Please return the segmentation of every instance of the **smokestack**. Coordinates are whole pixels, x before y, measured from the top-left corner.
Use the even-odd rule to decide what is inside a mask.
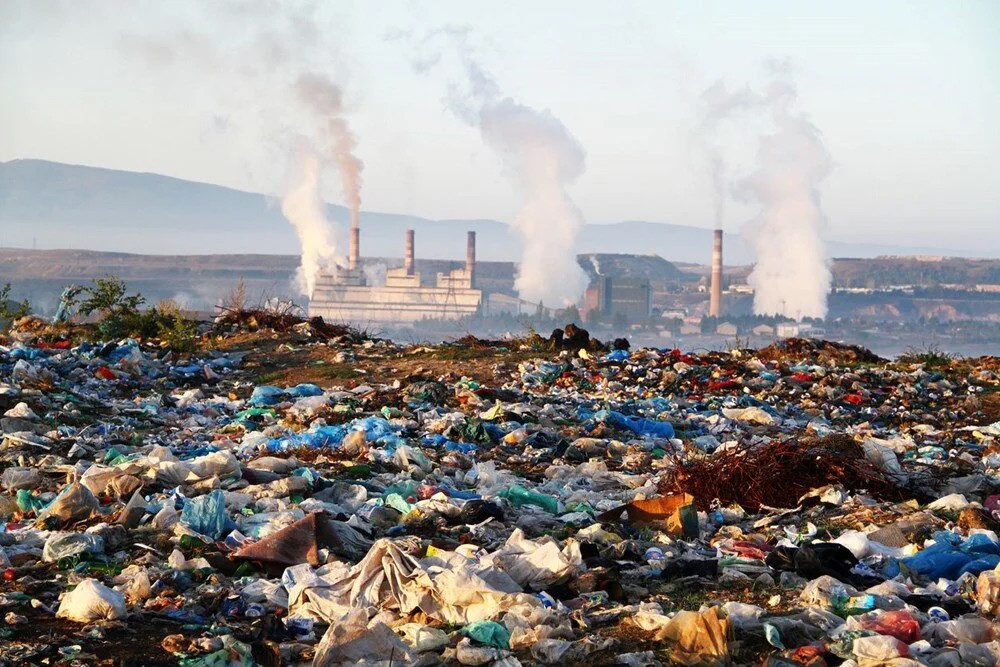
[[[415,258],[414,255],[415,235],[413,229],[407,229],[406,232],[404,267],[406,275],[410,276],[414,275]]]
[[[349,269],[354,270],[359,267],[359,243],[360,231],[358,226],[353,225],[350,229],[349,254]]]
[[[721,308],[722,274],[723,261],[722,257],[723,237],[723,231],[717,228],[714,232],[714,241],[711,272],[710,297],[709,315],[715,317],[721,316]]]
[[[475,287],[476,255],[476,231],[467,231],[467,238],[466,270],[469,274],[471,287]]]

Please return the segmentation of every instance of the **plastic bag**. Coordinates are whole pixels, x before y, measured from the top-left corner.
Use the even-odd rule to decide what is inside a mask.
[[[430,627],[420,623],[406,623],[394,629],[410,647],[414,652],[419,653],[438,649],[449,644],[449,635],[439,628]]]
[[[0,477],[0,486],[8,490],[28,489],[37,487],[41,481],[41,476],[38,470],[33,468],[19,467],[12,467],[5,470]]]
[[[54,534],[46,540],[43,549],[43,562],[54,562],[64,558],[88,552],[97,554],[104,553],[104,539],[98,535],[76,533]]]
[[[10,496],[0,495],[0,517],[8,517],[21,510],[15,498]]]
[[[521,507],[527,505],[533,505],[541,508],[553,514],[558,514],[558,499],[548,495],[530,491],[519,485],[515,484],[496,495],[502,498],[508,499],[515,507]]]
[[[144,499],[137,489],[121,512],[118,518],[118,523],[124,525],[128,528],[136,528],[146,513],[147,507]]]
[[[869,619],[861,620],[860,624],[863,629],[870,630],[882,635],[887,635],[893,637],[906,644],[910,644],[921,639],[921,627],[918,621],[906,611],[900,610],[886,612]]]
[[[234,529],[236,525],[229,516],[226,509],[223,492],[217,489],[210,493],[188,501],[182,511],[181,522],[196,532],[210,537],[214,539],[219,539]]]
[[[214,476],[221,478],[228,478],[239,479],[242,475],[240,463],[231,451],[218,451],[194,459],[184,464],[190,471],[200,479],[204,479]]]
[[[980,573],[977,581],[976,592],[976,598],[977,606],[981,613],[987,616],[996,617],[1000,614],[1000,572],[993,570],[989,570]]]
[[[97,620],[110,620],[124,618],[127,614],[124,596],[93,579],[85,579],[77,585],[75,589],[64,596],[61,601],[56,616],[78,622],[85,623]]]
[[[502,649],[508,649],[510,644],[510,634],[506,627],[494,621],[480,621],[467,625],[460,630],[460,633],[482,644]]]
[[[257,407],[274,405],[280,402],[287,395],[285,391],[275,386],[266,385],[262,385],[254,388],[247,402],[249,405]]]
[[[53,524],[59,527],[66,526],[87,519],[99,509],[99,502],[89,489],[78,482],[74,482],[63,489],[52,502],[38,514],[38,524]]]
[[[24,512],[37,511],[45,507],[44,501],[32,495],[31,491],[26,489],[19,489],[16,495],[16,504],[20,511]]]
[[[669,422],[652,420],[644,418],[628,416],[616,411],[608,410],[602,410],[594,415],[596,419],[602,420],[617,427],[626,429],[638,435],[650,436],[662,438],[672,438],[676,435],[673,426]]]

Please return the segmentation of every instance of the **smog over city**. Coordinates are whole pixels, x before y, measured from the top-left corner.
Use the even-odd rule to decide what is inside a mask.
[[[994,0],[667,2],[424,0],[238,0],[155,2],[4,0],[0,11],[0,483],[0,602],[6,611],[0,664],[560,664],[997,664],[996,632],[929,629],[934,612],[995,620],[997,582],[960,564],[928,583],[909,559],[941,544],[996,559],[978,540],[1000,527],[993,461],[1000,432],[1000,182],[1000,6]],[[832,565],[829,545],[803,556],[810,542],[834,540],[852,563]],[[906,513],[946,497],[913,528]],[[834,588],[811,589],[821,575],[841,575]],[[976,534],[961,522],[974,509]]]

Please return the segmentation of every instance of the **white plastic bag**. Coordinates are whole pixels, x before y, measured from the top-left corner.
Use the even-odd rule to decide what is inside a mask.
[[[127,614],[124,596],[93,579],[83,579],[74,590],[64,595],[56,616],[78,622],[85,623],[97,620],[111,620],[124,618]]]

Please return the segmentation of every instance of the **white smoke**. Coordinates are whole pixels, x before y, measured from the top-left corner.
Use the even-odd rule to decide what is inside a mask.
[[[446,27],[431,32],[423,41],[423,45],[438,35],[449,36],[462,62],[464,81],[450,85],[447,105],[456,116],[479,129],[484,141],[501,159],[507,173],[522,192],[524,200],[512,226],[521,241],[522,253],[515,285],[521,300],[557,307],[565,307],[576,303],[587,285],[586,274],[576,261],[576,241],[584,219],[566,190],[583,174],[585,167],[585,151],[563,123],[547,110],[540,111],[502,96],[495,80],[476,58],[468,40],[469,28]],[[419,54],[415,64],[417,71],[424,71],[438,64],[441,59],[439,54]]]
[[[332,226],[325,216],[321,193],[321,171],[320,162],[314,151],[304,150],[300,172],[287,189],[281,205],[283,215],[294,227],[302,248],[300,264],[295,276],[296,285],[300,292],[312,298],[316,282],[321,272],[333,268],[339,260]]]
[[[786,70],[775,71],[776,79],[759,94],[748,88],[730,94],[718,83],[702,98],[709,103],[709,116],[714,124],[738,114],[757,114],[767,127],[758,137],[755,168],[736,182],[734,192],[741,200],[760,204],[760,214],[744,226],[742,232],[757,259],[747,282],[754,288],[754,314],[779,315],[796,319],[825,317],[831,281],[830,261],[822,236],[825,219],[820,204],[819,185],[832,169],[832,162],[818,130],[802,112],[796,110],[797,92]],[[713,165],[713,183],[725,184],[726,162],[718,152],[718,163]]]
[[[582,215],[566,191],[567,186],[577,180],[584,170],[585,152],[562,123],[548,112],[540,112],[507,99],[485,106],[481,112],[480,128],[485,141],[500,157],[523,191],[524,202],[512,225],[522,242],[522,255],[515,287],[522,300],[562,307],[576,303],[587,284],[586,274],[577,262],[575,249],[577,236],[583,223]]]
[[[324,40],[323,20],[318,14],[319,6],[310,2],[252,3],[234,0],[195,5],[196,22],[183,7],[173,14],[167,6],[158,27],[145,35],[126,30],[119,36],[119,47],[146,60],[145,65],[176,69],[180,80],[211,83],[205,86],[220,112],[205,120],[209,138],[221,126],[234,129],[249,128],[263,145],[272,146],[288,161],[286,187],[282,192],[282,211],[295,230],[303,253],[295,282],[300,291],[310,298],[319,274],[339,261],[333,224],[326,218],[321,187],[324,172],[336,169],[352,226],[358,226],[363,165],[356,153],[357,141],[347,121],[343,90],[330,70],[330,63],[338,60],[334,40]],[[221,40],[212,31],[226,31],[227,39]]]
[[[363,162],[356,156],[357,140],[344,116],[343,92],[328,76],[315,72],[301,74],[294,85],[297,96],[305,106],[314,113],[320,138],[326,146],[323,154],[332,159],[339,172],[344,199],[350,211],[351,227],[357,227],[359,223]]]
[[[386,283],[388,267],[385,263],[380,262],[376,263],[367,263],[361,268],[364,275],[366,284],[372,286],[382,286]]]

